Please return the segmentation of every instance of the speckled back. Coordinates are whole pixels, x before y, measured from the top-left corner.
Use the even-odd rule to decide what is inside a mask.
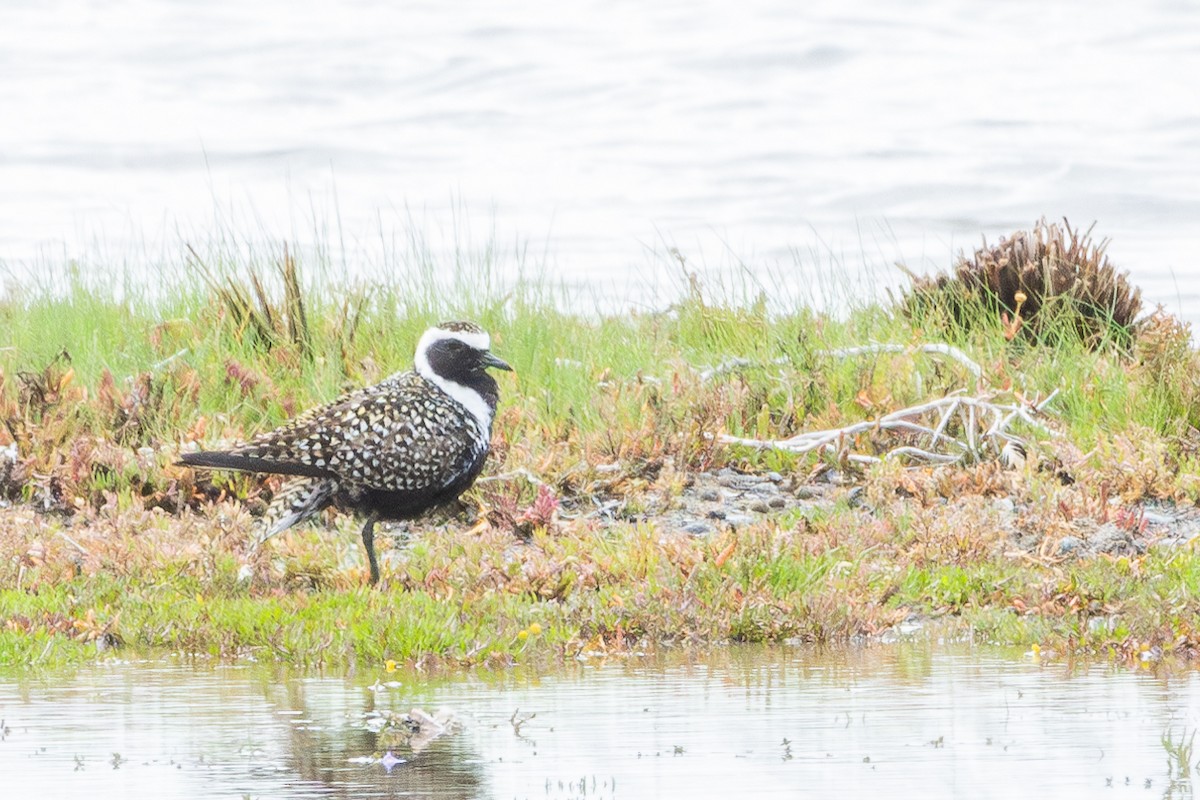
[[[419,491],[442,488],[473,468],[487,452],[490,434],[456,401],[412,371],[396,375],[376,385],[352,392],[327,405],[308,411],[287,424],[231,451],[235,454],[277,463],[301,464],[326,470],[345,490],[357,487],[387,491]]]

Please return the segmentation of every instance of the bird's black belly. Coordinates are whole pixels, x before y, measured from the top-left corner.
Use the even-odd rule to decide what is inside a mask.
[[[452,502],[471,486],[481,471],[486,460],[486,451],[472,460],[456,480],[443,487],[417,491],[403,490],[382,490],[367,488],[342,493],[334,502],[345,509],[366,515],[375,514],[385,520],[406,520],[413,519],[436,507]]]

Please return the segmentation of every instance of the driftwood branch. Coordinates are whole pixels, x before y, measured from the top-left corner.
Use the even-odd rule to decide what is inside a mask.
[[[960,349],[946,343],[928,343],[914,345],[892,344],[875,344],[822,351],[817,352],[823,356],[843,358],[884,353],[900,353],[921,352],[929,354],[948,356],[968,369],[975,379],[975,388],[977,389],[982,378],[982,367]]]
[[[718,439],[725,443],[803,453],[832,450],[851,461],[862,463],[876,463],[885,459],[900,458],[918,462],[944,464],[1004,457],[1006,445],[1023,450],[1025,441],[1010,429],[1019,422],[1046,436],[1058,435],[1036,417],[1046,415],[1050,403],[1057,395],[1057,389],[1043,400],[1029,400],[1013,392],[982,393],[983,368],[962,350],[947,343],[903,344],[876,343],[867,345],[818,351],[817,355],[834,358],[849,358],[880,354],[922,353],[947,357],[963,367],[971,374],[971,394],[960,391],[889,413],[875,420],[859,422],[842,427],[801,433],[786,439],[768,440],[722,435]],[[729,358],[716,366],[699,372],[700,380],[705,381],[729,373],[787,363],[786,357],[755,363],[746,358]],[[852,452],[854,438],[867,433],[883,433],[896,438],[895,444],[882,455]]]
[[[1024,441],[1009,429],[1014,422],[1021,421],[1047,435],[1057,435],[1032,415],[1044,413],[1046,401],[1037,404],[1002,402],[998,397],[982,395],[974,397],[951,395],[882,415],[879,419],[853,423],[844,427],[805,432],[786,439],[754,439],[721,435],[722,443],[799,453],[829,450],[847,453],[852,462],[875,463],[890,458],[905,458],[909,461],[937,464],[950,464],[967,461],[979,462],[989,457],[999,457],[1008,443],[1024,446]],[[890,433],[900,441],[882,456],[852,453],[852,440],[862,433]],[[958,421],[959,435],[948,434],[952,421]]]
[[[928,343],[911,345],[882,343],[828,350],[817,351],[816,355],[835,358],[845,358],[879,354],[898,354],[916,352],[947,356],[965,367],[974,376],[974,387],[976,391],[982,379],[982,367],[959,348],[945,343]],[[699,378],[703,383],[723,375],[754,369],[781,365],[789,363],[788,357],[778,357],[765,362],[758,362],[742,357],[732,357],[712,367],[699,371]]]
[[[1053,393],[1042,402],[1004,401],[992,395],[969,396],[954,394],[892,412],[874,420],[858,422],[842,427],[801,433],[787,439],[769,440],[723,435],[718,439],[725,443],[780,450],[800,454],[828,449],[846,453],[852,462],[873,463],[892,458],[904,458],[912,461],[943,464],[984,460],[988,457],[999,457],[1007,443],[1024,444],[1023,440],[1009,429],[1018,419],[1048,436],[1056,434],[1033,416],[1044,413]],[[892,434],[900,440],[882,456],[850,452],[853,438],[872,431]],[[958,424],[958,435],[947,433],[955,420]]]
[[[766,362],[757,362],[741,357],[732,357],[715,366],[700,371],[699,377],[702,382],[706,382],[714,378],[724,375],[756,368],[764,368],[768,366],[780,365],[788,363],[789,359],[785,357],[776,358]]]
[[[475,484],[483,484],[495,482],[503,482],[518,479],[522,479],[535,486],[548,486],[548,484],[527,468],[519,468],[510,471],[480,478],[476,480]]]

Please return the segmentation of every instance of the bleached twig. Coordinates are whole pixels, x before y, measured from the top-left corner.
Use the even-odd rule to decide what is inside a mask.
[[[57,531],[57,535],[78,550],[82,554],[85,556],[90,556],[89,551],[65,533],[62,531]]]
[[[858,422],[839,428],[805,432],[782,440],[765,440],[727,435],[719,436],[721,442],[760,448],[777,449],[800,454],[835,446],[838,451],[843,450],[846,441],[866,432],[882,432],[910,438],[880,456],[857,453],[846,454],[850,460],[865,463],[877,463],[885,459],[902,457],[927,463],[956,463],[966,459],[981,460],[987,447],[999,454],[1007,442],[1024,443],[1008,429],[1018,419],[1045,433],[1053,435],[1053,431],[1032,416],[1043,412],[1052,395],[1040,403],[1002,402],[990,395],[969,396],[954,394],[891,412],[875,420]],[[963,431],[958,439],[946,432],[953,419],[958,420]],[[911,437],[929,442],[924,448],[913,445]],[[933,417],[928,425],[921,422],[925,417]]]
[[[703,383],[721,375],[753,368],[785,364],[790,360],[785,357],[779,357],[766,362],[755,362],[743,357],[732,357],[715,366],[700,371],[699,378]]]
[[[476,480],[475,484],[481,484],[505,481],[521,478],[536,486],[544,486],[549,485],[527,468],[519,468],[506,472],[480,478]]]
[[[899,353],[920,352],[947,356],[958,362],[968,369],[974,377],[976,389],[982,379],[982,367],[959,348],[945,343],[929,343],[910,345],[887,343],[874,344],[828,350],[817,351],[817,355],[829,357],[842,358],[884,353]],[[785,364],[789,362],[788,357],[778,357],[765,362],[756,362],[744,357],[731,357],[717,365],[700,371],[699,378],[703,383],[722,375],[752,369]]]
[[[946,407],[943,411],[941,419],[937,427],[934,432],[934,436],[935,444],[937,438],[942,437],[948,424],[959,407],[959,403],[955,402]]]
[[[921,352],[948,356],[961,364],[971,372],[975,379],[975,387],[978,388],[983,373],[982,367],[959,348],[943,343],[929,343],[910,345],[881,343],[829,350],[819,351],[819,355],[842,358],[847,357],[885,353],[898,353]]]
[[[188,348],[182,348],[175,353],[157,362],[150,367],[150,372],[155,372],[164,368],[176,360],[187,354],[189,352]]]
[[[850,462],[869,464],[876,464],[898,457],[905,457],[930,463],[941,464],[955,463],[961,460],[960,456],[931,452],[920,448],[904,446],[889,451],[882,456],[876,456],[854,453],[849,454],[847,458]]]

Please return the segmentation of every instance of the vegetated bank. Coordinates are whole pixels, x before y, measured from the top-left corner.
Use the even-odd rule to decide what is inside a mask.
[[[312,281],[285,249],[261,265],[207,263],[193,253],[172,286],[118,297],[83,285],[10,296],[0,311],[0,666],[81,662],[110,647],[376,667],[387,662],[490,664],[634,653],[657,647],[742,641],[848,642],[886,634],[902,621],[935,618],[982,641],[1037,645],[1041,653],[1100,654],[1146,664],[1197,655],[1200,560],[1190,542],[1199,530],[1200,364],[1187,326],[1163,311],[1149,311],[1089,234],[1045,222],[964,257],[939,279],[918,278],[902,296],[833,313],[709,294],[693,279],[663,312],[588,316],[562,310],[551,289],[530,281],[504,286],[476,263],[443,280],[419,264],[363,287]],[[253,519],[279,484],[246,476],[196,473],[173,465],[181,448],[240,441],[342,391],[407,367],[420,330],[443,318],[474,318],[491,331],[495,350],[517,369],[503,384],[493,459],[466,508],[381,534],[382,590],[367,591],[353,522],[336,517],[276,539],[250,559]]]

